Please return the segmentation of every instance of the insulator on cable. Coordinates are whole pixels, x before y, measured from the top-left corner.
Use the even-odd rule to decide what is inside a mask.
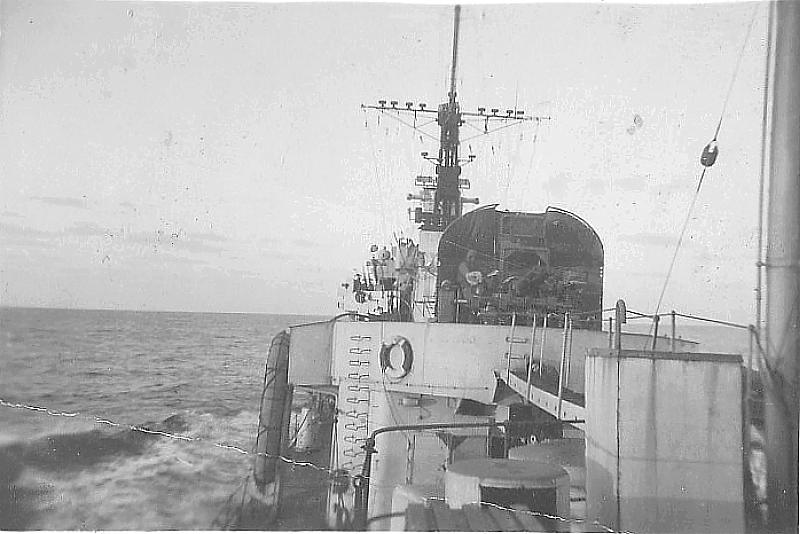
[[[718,154],[718,145],[716,140],[712,140],[705,147],[701,156],[701,164],[705,167],[711,167],[715,162],[717,158]]]

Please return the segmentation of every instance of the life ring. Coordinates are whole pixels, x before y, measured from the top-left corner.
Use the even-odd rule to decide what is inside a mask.
[[[282,483],[279,457],[288,437],[288,422],[285,417],[287,403],[291,405],[292,387],[288,379],[290,335],[288,331],[282,331],[273,338],[269,350],[265,372],[265,376],[258,421],[258,430],[256,438],[256,453],[251,482],[247,486],[251,500],[256,502],[260,511],[268,521],[273,521],[278,512]]]
[[[383,374],[391,381],[396,382],[407,376],[411,371],[413,363],[413,350],[409,341],[405,338],[401,336],[395,336],[391,343],[382,345],[380,356],[380,363]]]

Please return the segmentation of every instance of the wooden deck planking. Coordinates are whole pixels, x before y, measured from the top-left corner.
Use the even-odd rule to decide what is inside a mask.
[[[468,504],[463,507],[462,510],[470,526],[470,531],[489,532],[499,532],[501,530],[492,518],[486,514],[481,505],[477,504]]]
[[[430,521],[428,517],[429,511],[422,503],[411,503],[406,510],[406,514],[405,531],[431,531]]]
[[[520,522],[522,526],[524,531],[529,532],[546,532],[547,530],[537,518],[530,513],[522,511],[515,513],[515,518]]]
[[[514,518],[515,514],[511,511],[493,507],[488,505],[485,510],[494,520],[499,526],[501,531],[510,531],[515,532],[522,531],[522,525]]]
[[[460,509],[449,508],[445,502],[436,500],[431,500],[424,503],[410,503],[406,511],[406,531],[415,531],[432,532],[436,531],[465,532],[500,532],[504,531],[515,532],[546,532],[547,530],[537,518],[529,512],[521,511],[512,511],[490,506],[483,506],[479,504],[469,504]]]
[[[437,531],[451,531],[455,532],[468,531],[469,526],[464,515],[455,510],[451,509],[445,502],[437,500],[432,500],[428,502],[435,518]]]

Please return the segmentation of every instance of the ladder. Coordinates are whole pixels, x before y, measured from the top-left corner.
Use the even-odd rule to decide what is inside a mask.
[[[525,396],[525,403],[529,403],[532,373],[538,368],[541,373],[541,362],[538,364],[534,364],[534,355],[537,317],[534,313],[530,334],[530,337],[515,337],[516,329],[516,313],[513,313],[509,335],[504,339],[508,344],[508,349],[505,355],[507,365],[506,372],[506,384],[510,384],[511,370],[511,364],[512,360],[524,360],[527,373],[527,393]],[[514,345],[529,345],[529,350],[524,354],[514,353]]]
[[[513,314],[509,335],[504,339],[508,344],[508,349],[505,354],[507,366],[505,380],[507,385],[524,397],[526,405],[531,403],[532,394],[532,376],[537,370],[541,378],[544,359],[544,348],[546,343],[548,315],[543,316],[543,328],[539,349],[540,353],[538,362],[534,362],[534,353],[536,348],[537,316],[534,315],[530,333],[530,337],[515,337],[516,331],[516,314]],[[554,404],[553,411],[558,420],[562,420],[562,415],[564,403],[564,393],[568,386],[571,367],[572,345],[572,321],[571,314],[567,312],[564,318],[563,336],[561,354],[558,369],[557,393],[551,396]],[[511,362],[515,360],[525,360],[527,375],[523,385],[522,378],[515,373],[512,381]],[[514,345],[528,345],[527,354],[514,354]]]

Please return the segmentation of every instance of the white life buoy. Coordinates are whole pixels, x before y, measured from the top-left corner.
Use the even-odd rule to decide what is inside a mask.
[[[383,344],[380,354],[380,363],[383,374],[392,382],[396,382],[407,376],[411,371],[413,364],[413,350],[409,341],[405,338],[401,336],[395,336],[390,344]]]

